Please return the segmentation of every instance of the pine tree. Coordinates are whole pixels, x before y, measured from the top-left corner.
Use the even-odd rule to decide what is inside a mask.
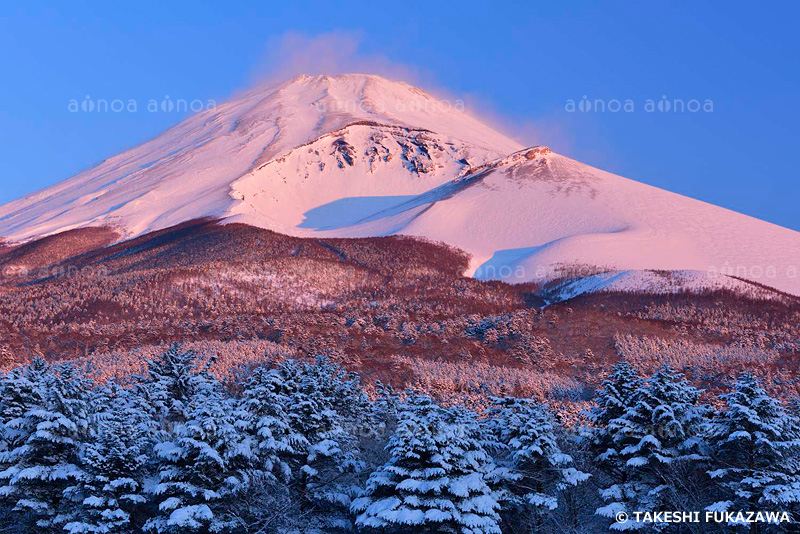
[[[697,404],[700,392],[688,384],[679,373],[665,365],[637,388],[622,416],[609,421],[608,430],[613,449],[617,454],[622,473],[612,476],[612,484],[601,491],[601,495],[608,504],[596,510],[598,515],[613,519],[618,512],[648,511],[655,512],[664,510],[681,509],[681,499],[686,496],[679,494],[675,481],[678,473],[686,469],[699,472],[694,465],[706,459],[702,435],[704,423],[704,409]],[[616,530],[632,530],[650,527],[660,531],[667,525],[656,523],[641,523],[631,519],[624,523],[613,523],[612,528]]]
[[[792,457],[793,461],[800,461],[800,398],[796,397],[790,400],[788,407],[788,417],[786,425],[788,429],[788,433],[787,438],[793,441],[796,446],[792,450]],[[795,479],[789,488],[789,494],[785,499],[793,502],[787,506],[787,510],[791,513],[792,519],[795,523],[800,522],[800,501],[788,497],[800,495],[800,480]],[[800,473],[800,467],[796,470]]]
[[[800,418],[800,398],[796,397],[791,399],[789,403],[789,412],[793,418]]]
[[[500,518],[498,513],[503,495],[494,485],[496,467],[481,444],[481,430],[474,416],[469,416],[464,410],[447,410],[436,405],[428,397],[413,397],[401,414],[398,426],[388,445],[390,458],[386,464],[371,474],[362,495],[352,503],[351,510],[357,515],[356,524],[361,528],[404,533],[444,533],[477,534],[500,533]]]
[[[726,403],[727,409],[716,413],[708,430],[708,440],[712,453],[712,464],[709,473],[720,495],[720,500],[710,505],[707,509],[718,511],[785,511],[788,506],[800,504],[800,442],[793,433],[797,426],[797,420],[790,416],[777,400],[769,396],[752,374],[744,373],[738,378],[732,392],[719,396]],[[750,533],[762,532],[762,524],[751,524]]]
[[[389,384],[385,384],[378,379],[375,385],[377,395],[372,407],[373,411],[376,415],[376,418],[385,421],[395,421],[399,412],[401,404],[400,397],[395,391],[393,387]]]
[[[522,531],[539,531],[547,512],[557,509],[559,493],[588,479],[590,475],[579,471],[573,467],[573,459],[568,455],[563,453],[557,441],[556,432],[557,423],[546,407],[529,399],[505,398],[493,399],[494,405],[487,411],[488,419],[487,426],[493,439],[491,447],[496,453],[501,465],[508,469],[510,476],[506,476],[508,493],[511,497],[506,511],[503,515],[505,527],[503,532]]]
[[[145,530],[161,533],[179,533],[234,532],[238,527],[238,521],[229,512],[234,503],[248,488],[250,481],[249,472],[257,456],[236,426],[233,403],[225,397],[218,382],[204,371],[194,379],[191,396],[185,407],[187,421],[176,425],[171,439],[160,443],[155,448],[160,464],[155,495],[158,501],[159,515],[146,521]]]
[[[51,370],[44,371],[40,363],[34,374],[41,374],[41,405],[31,405],[22,418],[26,421],[18,426],[33,429],[23,444],[10,451],[7,458],[12,465],[2,475],[6,485],[0,489],[1,494],[15,501],[13,510],[23,520],[32,522],[31,529],[41,533],[61,532],[63,525],[70,520],[74,507],[75,490],[87,475],[79,465],[79,453],[88,436],[88,384],[70,365],[63,365]]]
[[[367,471],[371,471],[384,464],[388,458],[386,451],[388,440],[396,429],[398,422],[398,418],[402,405],[400,397],[390,385],[386,385],[378,381],[375,386],[376,392],[376,398],[371,403],[368,425],[363,426],[365,431],[359,432],[359,445],[367,467]]]
[[[360,382],[360,378],[356,373],[348,372],[338,365],[331,363],[324,357],[317,357],[313,364],[290,361],[281,367],[281,372],[289,378],[300,379],[313,391],[316,398],[323,399],[327,407],[335,411],[343,422],[348,425],[358,425],[364,422],[371,410],[370,404]]]
[[[80,489],[81,498],[79,515],[75,520],[65,525],[65,530],[71,533],[131,533],[141,532],[141,525],[137,520],[147,499],[144,493],[144,483],[148,453],[152,446],[147,417],[134,400],[134,394],[112,383],[95,395],[95,404],[100,410],[93,418],[95,433],[94,439],[86,447],[82,460],[87,476]]]

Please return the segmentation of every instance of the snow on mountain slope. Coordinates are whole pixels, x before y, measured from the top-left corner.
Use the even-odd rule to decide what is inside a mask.
[[[755,300],[789,300],[791,299],[763,286],[717,273],[686,270],[664,271],[642,270],[628,270],[624,271],[607,271],[595,274],[558,280],[540,290],[539,295],[547,301],[559,301],[568,300],[582,294],[604,292],[640,292],[663,295],[681,293],[681,292],[699,294],[709,291],[725,290]]]
[[[453,183],[449,183],[412,198],[404,198],[394,206],[362,218],[360,223],[334,231],[338,235],[360,236],[399,233],[423,237],[455,245],[472,254],[472,275],[478,278],[520,282],[548,283],[560,279],[593,275],[605,271],[689,270],[744,278],[796,295],[800,294],[800,233],[727,210],[601,171],[540,147],[520,152],[494,162]],[[683,281],[699,290],[709,287],[704,277],[682,277]],[[653,279],[643,275],[636,279]]]
[[[313,235],[319,231],[341,229],[359,222],[362,218],[436,187],[470,171],[473,163],[484,163],[491,153],[454,138],[425,130],[372,123],[354,123],[344,128],[325,135],[259,167],[232,184],[232,196],[239,201],[228,212],[229,220],[261,226],[267,224],[270,229],[294,235]],[[382,229],[381,234],[392,233]]]
[[[203,216],[226,217],[242,198],[231,187],[240,177],[304,144],[355,122],[366,122],[435,131],[428,134],[443,145],[452,142],[462,148],[461,157],[478,164],[519,149],[520,145],[491,129],[446,101],[441,101],[415,87],[370,75],[343,75],[339,76],[302,76],[278,85],[252,91],[231,102],[193,116],[150,141],[106,160],[95,167],[51,187],[0,207],[0,235],[12,241],[27,239],[79,227],[109,225],[117,227],[128,237],[171,226],[186,220]],[[442,181],[452,178],[449,166],[441,172],[424,174]],[[417,180],[418,174],[401,169],[409,180]],[[252,212],[248,220],[258,222],[260,215]],[[431,177],[427,186],[437,185]]]
[[[466,114],[412,86],[369,75],[298,77],[285,83],[249,92],[236,100],[190,118],[148,142],[50,188],[0,207],[0,236],[12,242],[89,226],[113,226],[126,238],[205,216],[241,222],[296,236],[359,237],[400,233],[449,243],[473,255],[470,274],[478,278],[547,284],[586,278],[583,283],[563,285],[567,293],[585,288],[669,290],[668,284],[700,290],[716,287],[743,288],[728,274],[800,296],[800,233],[595,169],[541,147],[525,149]],[[679,271],[685,274],[666,278],[654,271]]]

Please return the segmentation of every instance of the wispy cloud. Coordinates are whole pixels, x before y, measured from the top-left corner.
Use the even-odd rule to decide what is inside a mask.
[[[465,111],[524,145],[545,144],[551,143],[563,152],[569,143],[565,134],[555,121],[535,120],[529,118],[511,117],[497,110],[491,101],[484,96],[464,92],[458,89],[444,86],[437,79],[435,73],[421,65],[414,65],[394,60],[383,54],[366,49],[363,36],[360,32],[342,31],[311,35],[290,31],[267,40],[264,55],[253,68],[251,76],[252,86],[261,86],[279,82],[303,74],[314,75],[318,74],[365,73],[374,74],[416,85],[440,98],[452,101],[459,99],[465,102]]]
[[[420,81],[419,70],[415,67],[394,61],[381,54],[365,51],[363,44],[363,36],[358,32],[350,32],[338,31],[315,35],[308,35],[291,31],[268,40],[266,47],[265,54],[253,70],[253,83],[258,84],[284,80],[302,74],[315,75],[319,74],[366,73],[382,75],[388,78],[414,83]]]

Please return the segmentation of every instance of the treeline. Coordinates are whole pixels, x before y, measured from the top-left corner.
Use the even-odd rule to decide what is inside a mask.
[[[395,533],[570,533],[633,530],[660,532],[795,532],[800,514],[800,428],[797,406],[786,406],[768,395],[752,375],[743,373],[715,409],[700,402],[700,392],[667,366],[643,378],[627,363],[616,364],[598,391],[585,428],[564,428],[547,406],[529,399],[499,398],[481,415],[460,406],[444,406],[412,391],[399,395],[381,384],[370,400],[357,377],[322,359],[312,363],[289,360],[274,368],[257,368],[236,392],[224,387],[194,353],[174,347],[148,364],[147,372],[125,388],[111,382],[96,388],[71,365],[51,365],[40,359],[6,374],[0,384],[0,531],[22,533],[344,533],[357,531]],[[674,515],[635,516],[636,512],[675,512],[698,512],[699,522],[672,522]]]

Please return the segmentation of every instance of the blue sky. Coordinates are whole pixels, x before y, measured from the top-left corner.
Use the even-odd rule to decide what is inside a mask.
[[[689,2],[668,4],[648,2],[520,2],[500,6],[485,2],[386,4],[377,3],[261,2],[63,2],[5,5],[0,18],[0,202],[5,202],[66,178],[118,152],[142,142],[182,119],[186,114],[146,111],[148,101],[166,98],[220,102],[257,81],[307,71],[374,71],[466,100],[468,108],[528,144],[546,144],[564,154],[609,171],[800,230],[800,173],[795,162],[800,144],[800,42],[795,31],[800,9],[796,2]],[[73,113],[69,102],[87,97],[137,102],[137,112]],[[713,112],[646,112],[647,99],[658,103],[662,98],[713,102]],[[584,95],[590,100],[632,102],[633,112],[567,111],[567,101],[580,102]]]

